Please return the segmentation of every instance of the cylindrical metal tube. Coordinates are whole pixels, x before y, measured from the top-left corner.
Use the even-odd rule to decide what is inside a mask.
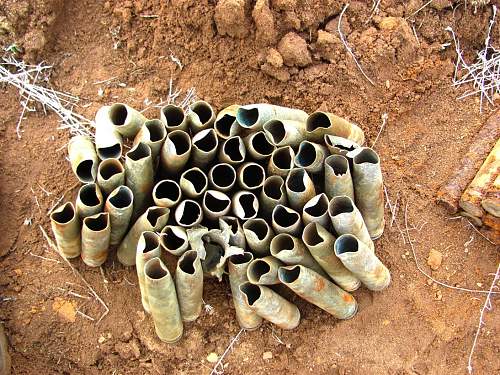
[[[218,156],[219,162],[227,163],[233,165],[237,165],[241,163],[245,160],[246,154],[246,148],[242,139],[240,136],[232,136],[224,141],[222,145],[219,150]]]
[[[167,135],[167,131],[165,125],[161,120],[158,119],[146,120],[143,125],[137,134],[134,139],[133,145],[135,146],[140,142],[147,144],[151,149],[152,157],[155,161],[159,155],[162,146],[165,140]]]
[[[100,213],[95,215],[89,216],[84,219],[81,233],[82,239],[82,245],[81,258],[85,264],[91,267],[97,267],[102,265],[106,260],[108,256],[111,230],[108,213]]]
[[[80,220],[72,203],[71,202],[67,202],[53,211],[50,216],[51,226],[56,242],[60,254],[66,258],[74,258],[79,256],[81,252]]]
[[[280,283],[280,281],[278,278],[278,269],[284,264],[279,260],[271,256],[266,256],[266,257],[253,260],[249,265],[247,271],[247,277],[249,281],[253,284],[264,285],[272,285]]]
[[[147,261],[156,257],[161,257],[160,237],[152,231],[144,231],[140,236],[137,247],[136,260],[136,268],[141,295],[142,305],[145,311],[148,313],[150,312],[149,301],[145,287],[145,283],[144,266]]]
[[[219,219],[219,227],[221,231],[229,230],[230,235],[229,240],[229,244],[235,246],[245,249],[246,247],[246,240],[244,232],[242,227],[237,217],[229,216],[224,216]]]
[[[296,266],[280,267],[278,273],[280,281],[305,300],[317,306],[338,319],[348,319],[354,316],[357,311],[357,303],[353,296],[317,273],[301,265],[294,265]]]
[[[346,157],[342,155],[331,155],[326,158],[324,165],[324,186],[325,192],[329,199],[338,196],[344,195],[349,197],[354,201],[354,190],[348,161]]]
[[[247,244],[251,251],[257,256],[264,256],[270,254],[270,245],[271,241],[274,236],[274,232],[269,225],[264,219],[260,218],[254,218],[247,221],[243,224],[243,229],[246,239]]]
[[[200,259],[199,260],[198,253],[194,250],[189,250],[182,255],[177,264],[175,276],[175,283],[182,319],[188,322],[196,320],[201,313],[203,301],[203,272]]]
[[[190,111],[187,116],[189,124],[192,134],[195,134],[203,130],[208,128],[212,128],[215,120],[215,113],[213,109],[210,104],[202,100],[198,100],[190,105]]]
[[[104,203],[103,197],[100,189],[98,185],[94,183],[89,183],[84,185],[79,189],[76,201],[76,211],[81,220],[86,217],[94,215],[98,213],[102,212],[103,207]]]
[[[242,106],[241,105],[237,111],[236,118],[241,127],[253,130],[260,130],[264,124],[271,119],[288,120],[292,120],[301,122],[305,122],[307,119],[307,113],[301,110],[264,103],[260,104],[253,104]]]
[[[252,192],[246,191],[239,191],[233,195],[232,200],[232,211],[236,217],[242,220],[248,220],[256,217],[259,209],[259,205],[258,201],[256,197]]]
[[[138,111],[131,107],[125,104],[121,103],[116,103],[111,105],[108,112],[108,116],[109,121],[113,126],[122,136],[127,138],[131,138],[135,137],[138,132],[147,118]]]
[[[209,170],[208,177],[209,182],[211,187],[216,190],[224,192],[227,192],[232,189],[236,182],[236,172],[233,166],[229,164],[225,163],[220,163],[215,165]]]
[[[11,358],[9,352],[7,339],[4,332],[3,326],[4,325],[0,324],[0,374],[5,375],[10,375],[11,373]]]
[[[300,216],[296,211],[280,204],[273,209],[272,216],[272,227],[276,233],[287,233],[293,236],[300,236],[302,232],[303,226]]]
[[[345,267],[351,271],[368,289],[375,291],[379,291],[386,288],[390,283],[391,279],[389,270],[378,258],[371,249],[369,249],[366,245],[353,235],[349,234],[342,234],[335,242],[334,247],[336,256],[341,260]]]
[[[305,225],[314,222],[319,224],[326,228],[330,225],[330,219],[328,213],[328,209],[329,201],[325,193],[322,193],[317,195],[308,201],[304,206],[302,214],[302,220]]]
[[[276,175],[286,178],[288,174],[294,166],[294,162],[295,154],[294,150],[289,146],[285,146],[275,149],[272,154],[268,164],[267,171],[269,176]]]
[[[181,338],[183,331],[183,325],[178,301],[174,283],[168,269],[163,263],[159,257],[148,260],[145,264],[144,270],[145,274],[145,287],[152,316],[157,336],[163,341],[167,343],[175,343]]]
[[[374,245],[362,216],[352,200],[347,196],[336,196],[330,201],[328,211],[333,227],[338,235],[345,234],[353,234],[370,248],[374,251]]]
[[[263,125],[263,129],[271,143],[278,147],[288,146],[297,147],[304,139],[305,141],[306,126],[304,122],[289,120],[269,120]]]
[[[335,237],[327,231],[324,227],[317,223],[312,222],[306,226],[303,233],[302,240],[310,252],[313,257],[322,268],[330,277],[337,284],[346,291],[353,291],[358,289],[361,283],[342,263],[339,258],[335,255],[334,248]]]
[[[207,166],[213,160],[216,155],[218,148],[218,138],[213,128],[209,128],[201,131],[193,136],[192,140],[191,161],[192,165],[196,166],[201,168]]]
[[[283,329],[294,329],[300,324],[300,312],[296,306],[282,297],[271,289],[265,286],[252,284],[248,282],[240,284],[239,288],[243,296],[245,302],[255,313],[279,327]]]
[[[238,183],[241,189],[246,190],[256,190],[262,187],[266,177],[264,168],[260,165],[256,163],[252,162],[245,162],[238,168],[237,173],[237,177]]]
[[[231,207],[231,199],[224,193],[219,191],[213,190],[208,190],[203,194],[202,204],[204,216],[210,220],[216,220],[225,215],[230,211]]]
[[[266,178],[263,184],[263,188],[260,194],[260,205],[263,215],[266,219],[270,219],[273,211],[274,207],[279,204],[286,206],[288,203],[285,186],[285,182],[281,176],[277,176],[273,175]]]
[[[95,137],[95,145],[97,154],[100,159],[103,160],[110,158],[119,159],[122,154],[122,148],[123,140],[121,135],[111,123],[109,120],[109,112],[110,106],[103,106],[97,111],[95,119],[96,126]]]
[[[165,125],[169,133],[177,130],[181,130],[185,132],[188,130],[188,120],[185,115],[184,110],[180,107],[172,104],[168,104],[160,109],[160,119]]]
[[[151,195],[154,184],[154,171],[153,160],[151,156],[151,149],[147,144],[140,142],[127,153],[125,159],[125,164],[126,184],[132,191],[134,195],[133,218],[137,218],[141,214],[142,214],[151,201]]]
[[[97,176],[97,183],[101,190],[106,197],[108,195],[119,186],[124,185],[125,183],[125,170],[121,162],[117,159],[105,159],[99,164]]]
[[[263,131],[253,132],[243,139],[247,150],[248,155],[255,160],[264,160],[269,158],[276,147],[270,142],[266,135]]]
[[[372,239],[379,238],[382,234],[385,226],[384,213],[384,204],[383,181],[379,157],[375,151],[369,148],[359,148],[352,152],[353,156],[353,179],[356,204],[362,215],[369,233]]]
[[[241,328],[249,330],[255,330],[262,324],[262,318],[253,311],[246,303],[244,299],[243,294],[239,288],[241,284],[248,281],[247,274],[247,270],[248,266],[253,259],[253,255],[247,251],[246,253],[231,256],[228,261],[229,279],[233,301],[236,312],[236,318]]]
[[[84,136],[75,136],[69,140],[68,148],[69,160],[74,173],[80,182],[85,183],[95,182],[97,176],[98,158],[94,145],[90,137]]]
[[[296,168],[291,170],[286,179],[285,184],[287,195],[288,201],[291,207],[297,211],[301,211],[306,203],[316,195],[314,184],[307,171],[301,168]]]
[[[162,169],[169,174],[174,175],[180,172],[186,165],[190,157],[192,146],[189,134],[182,130],[175,130],[168,133],[160,152],[160,158]]]
[[[154,187],[152,192],[153,200],[156,206],[170,208],[175,206],[180,200],[182,195],[181,190],[178,184],[173,180],[168,179],[159,181]]]
[[[135,265],[135,256],[140,235],[145,231],[160,231],[166,224],[168,220],[170,211],[168,208],[152,206],[147,209],[137,220],[126,235],[120,244],[117,250],[117,258],[122,265],[127,266],[131,266]]]
[[[236,115],[239,105],[234,104],[228,107],[219,112],[214,123],[214,128],[217,134],[220,139],[225,139],[239,134],[241,129],[239,125],[236,120]]]
[[[197,167],[193,167],[184,171],[181,175],[179,183],[180,188],[184,196],[193,199],[200,197],[204,194],[207,189],[208,185],[208,179],[204,171]]]
[[[105,207],[105,211],[109,214],[111,230],[110,239],[110,245],[119,245],[127,231],[132,217],[133,209],[133,203],[134,197],[132,191],[126,186],[122,185],[113,190],[106,200]]]
[[[327,274],[315,260],[312,256],[309,251],[300,238],[295,237],[285,233],[282,233],[275,236],[270,243],[270,249],[271,255],[278,259],[287,265],[293,265],[300,264],[313,270],[325,277],[329,277]]]
[[[324,161],[327,155],[327,149],[323,146],[316,143],[311,142],[307,141],[302,141],[299,146],[298,151],[294,159],[294,162],[297,167],[305,169],[309,173],[313,174],[317,174],[323,171],[323,167]]]
[[[328,134],[324,134],[324,143],[332,155],[341,155],[346,156],[348,152],[352,151],[357,148],[360,147],[357,143],[345,138],[332,135]]]
[[[329,134],[349,139],[361,145],[364,143],[364,134],[361,128],[354,124],[342,118],[331,113],[317,111],[308,116],[306,123],[306,138],[310,140],[319,142],[322,141],[325,134]]]
[[[200,223],[203,218],[203,214],[201,206],[197,202],[193,200],[188,199],[180,202],[175,211],[174,216],[177,223],[179,225],[182,227],[188,228],[196,225]]]
[[[164,250],[171,254],[175,256],[180,256],[186,252],[189,248],[188,238],[185,229],[179,226],[173,226],[167,225],[161,230],[160,235],[160,244]]]

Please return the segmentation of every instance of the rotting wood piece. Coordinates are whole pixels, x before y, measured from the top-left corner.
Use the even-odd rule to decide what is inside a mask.
[[[473,140],[467,152],[460,162],[460,167],[456,169],[446,185],[441,188],[437,195],[437,201],[448,209],[449,213],[456,213],[459,207],[458,203],[463,191],[474,177],[477,170],[486,156],[500,136],[500,111],[496,111],[487,121],[476,135]]]

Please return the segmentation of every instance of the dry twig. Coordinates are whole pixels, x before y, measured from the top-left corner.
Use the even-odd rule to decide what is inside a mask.
[[[381,126],[377,135],[371,147],[371,148],[375,148],[374,147],[380,136],[386,124],[388,119],[388,115],[387,113],[383,113],[381,116],[382,122]]]

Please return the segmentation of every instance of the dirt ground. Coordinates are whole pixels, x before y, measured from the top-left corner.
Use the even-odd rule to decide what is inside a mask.
[[[225,374],[464,374],[485,294],[460,292],[436,285],[418,271],[411,250],[397,227],[405,229],[404,206],[408,206],[408,224],[419,264],[434,277],[450,285],[487,290],[499,260],[499,252],[463,220],[453,219],[434,202],[437,189],[445,181],[492,110],[479,111],[478,98],[456,101],[462,89],[452,88],[454,49],[441,47],[451,39],[444,27],[453,26],[469,59],[482,46],[492,7],[474,10],[450,1],[436,1],[412,16],[426,1],[382,0],[379,13],[370,18],[371,1],[352,1],[340,26],[374,86],[362,76],[338,38],[337,25],[343,2],[331,0],[233,0],[232,4],[245,4],[240,14],[230,7],[216,11],[216,0],[146,0],[122,1],[4,0],[0,2],[0,41],[3,47],[14,41],[25,48],[25,59],[53,64],[52,85],[82,98],[80,112],[91,119],[100,106],[120,100],[140,109],[167,96],[170,77],[179,89],[196,88],[197,95],[220,109],[234,103],[268,102],[312,111],[328,109],[361,125],[371,146],[379,130],[383,112],[390,116],[375,146],[380,155],[389,198],[400,206],[395,222],[376,243],[376,252],[392,272],[393,282],[387,290],[376,294],[363,289],[354,293],[359,303],[359,313],[350,321],[339,321],[306,302],[293,298],[304,318],[294,331],[281,331],[266,324],[257,331],[243,333],[225,360]],[[0,220],[0,319],[4,324],[11,348],[14,374],[208,374],[213,366],[206,358],[211,351],[221,355],[238,330],[227,280],[206,282],[203,299],[215,308],[212,314],[205,313],[195,322],[185,326],[185,337],[176,345],[163,344],[155,337],[152,322],[142,311],[135,269],[124,268],[111,257],[100,272],[76,260],[72,262],[108,305],[111,312],[98,324],[76,313],[77,310],[98,320],[104,309],[89,296],[80,279],[48,248],[38,225],[51,232],[47,212],[62,194],[73,200],[78,187],[65,158],[69,133],[58,129],[57,116],[36,112],[23,121],[24,134],[19,141],[14,130],[20,113],[18,94],[13,88],[0,88],[0,205],[4,208]],[[499,307],[497,298],[486,317],[473,360],[474,374],[500,373]],[[297,53],[278,43],[288,32],[295,32],[308,45]],[[442,267],[432,272],[425,262],[431,248],[443,253]],[[500,45],[498,23],[493,34],[496,45]],[[271,48],[279,49],[286,61],[282,63]],[[170,59],[171,53],[182,62],[182,70]],[[263,359],[263,352],[272,352],[272,359]],[[94,84],[115,77],[108,83]]]

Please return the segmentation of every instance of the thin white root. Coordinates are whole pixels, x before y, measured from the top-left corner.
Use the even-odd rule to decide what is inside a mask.
[[[238,341],[241,334],[246,331],[246,330],[242,328],[238,333],[231,341],[224,352],[220,357],[210,373],[210,375],[222,375],[224,372],[224,366],[223,361],[224,359],[227,355],[233,348],[236,342]]]
[[[387,113],[383,113],[381,116],[382,122],[381,126],[377,135],[371,147],[372,148],[374,148],[375,145],[379,138],[379,137],[384,129],[388,119],[388,115]]]

